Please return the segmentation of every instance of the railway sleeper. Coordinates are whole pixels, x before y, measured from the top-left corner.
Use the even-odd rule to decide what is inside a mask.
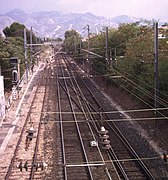
[[[44,162],[38,162],[35,164],[29,164],[28,161],[25,161],[23,164],[22,160],[17,166],[18,170],[19,168],[21,172],[25,169],[27,172],[29,169],[30,168],[35,168],[36,170],[36,172],[39,168],[42,172],[47,166],[48,165]]]

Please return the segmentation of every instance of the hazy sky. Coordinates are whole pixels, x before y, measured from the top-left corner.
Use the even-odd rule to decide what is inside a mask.
[[[90,12],[96,15],[104,16],[108,17],[112,17],[125,14],[126,15],[131,15],[137,17],[141,17],[158,20],[167,20],[168,22],[168,0],[0,0],[0,12],[1,14],[5,13],[10,10],[15,8],[19,8],[25,11],[25,12],[42,11],[48,11],[55,10],[67,12]]]

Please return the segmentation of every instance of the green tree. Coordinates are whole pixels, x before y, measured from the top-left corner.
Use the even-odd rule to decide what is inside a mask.
[[[0,36],[0,65],[2,70],[2,74],[5,78],[5,87],[9,86],[10,85],[12,81],[12,76],[11,78],[13,65],[10,64],[10,58],[12,57],[16,57],[21,60],[20,69],[21,67],[21,76],[23,73],[25,68],[24,61],[24,45],[23,34],[25,26],[16,22],[14,22],[10,27],[6,27],[3,31],[6,37],[7,38],[4,38]],[[27,42],[30,42],[30,31],[27,30]],[[33,35],[33,43],[35,43],[36,38],[34,34]]]
[[[7,27],[3,30],[3,34],[4,33],[6,37],[23,37],[23,31],[25,27],[25,26],[16,22],[13,23],[9,26],[11,27]]]
[[[78,51],[76,50],[79,50],[80,41],[81,41],[80,35],[77,31],[73,30],[70,30],[65,32],[65,36],[64,36],[65,38],[63,44],[63,45],[65,49],[74,53],[75,53],[75,49],[77,54]]]
[[[125,24],[121,24],[118,28],[109,28],[108,39],[109,55],[111,55],[114,63],[114,58],[118,59],[117,60],[117,67],[114,67],[114,69],[120,72],[142,87],[147,90],[153,93],[154,78],[154,36],[153,21],[142,21],[134,23]],[[168,67],[168,35],[168,31],[164,27],[159,29],[159,37],[161,34],[162,39],[159,39],[159,89],[163,92],[168,92],[168,85],[167,81],[168,73],[166,70]],[[95,66],[94,70],[105,73],[108,73],[106,69],[105,52],[105,38],[106,36],[104,32],[100,34],[95,36],[91,36],[90,41],[90,50],[104,57],[103,59],[95,57],[90,58],[92,62],[92,67]],[[74,38],[75,30],[71,31],[66,31],[65,38],[64,42],[68,49],[74,51]],[[83,44],[83,48],[87,50],[87,40]],[[133,89],[130,85],[130,91],[138,91]],[[113,55],[117,55],[116,57]]]
[[[13,57],[19,57],[17,58],[21,60],[21,74],[23,74],[24,70],[24,61],[23,63],[24,55],[23,42],[23,38],[19,37],[15,38],[16,37],[9,37],[5,38],[0,38],[0,65],[2,70],[2,74],[5,78],[5,87],[6,87],[13,84],[11,84],[12,80],[12,70],[14,66],[10,64],[10,58]]]

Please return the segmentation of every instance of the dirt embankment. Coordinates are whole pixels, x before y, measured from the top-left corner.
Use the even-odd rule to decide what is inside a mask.
[[[135,128],[139,130],[141,134],[145,134],[146,137],[149,136],[151,137],[147,140],[151,141],[152,138],[154,140],[159,147],[157,148],[167,149],[167,145],[168,141],[167,136],[168,135],[167,128],[167,124],[165,120],[161,120],[157,121],[154,118],[154,111],[136,111],[138,112],[130,113],[125,114],[127,115],[134,119],[135,118],[140,118],[142,119],[139,121],[130,121],[131,124],[135,126]],[[107,84],[105,77],[99,77],[101,76],[97,77],[92,78],[96,84],[103,93],[108,96],[109,100],[115,102],[115,103],[120,110],[135,110],[150,109],[150,107],[148,107],[143,103],[138,100],[130,94],[130,93],[126,91],[121,87],[114,83]],[[143,117],[144,120],[142,120]]]
[[[167,128],[162,128],[160,131],[159,128],[158,123],[156,123],[155,119],[150,120],[148,119],[154,117],[154,111],[149,111],[129,113],[125,113],[121,110],[141,110],[146,108],[149,109],[151,108],[145,106],[142,102],[139,101],[128,92],[123,89],[117,85],[113,83],[107,85],[106,81],[104,77],[94,77],[93,79],[98,87],[103,93],[107,98],[112,106],[116,106],[117,111],[118,109],[125,119],[129,119],[128,121],[124,121],[119,123],[119,130],[120,128],[124,131],[124,135],[127,139],[137,151],[140,157],[159,157],[165,153],[167,154],[166,149],[167,151],[167,145],[168,141],[167,136],[168,135]],[[153,174],[158,178],[155,179],[160,179],[160,177],[164,178],[168,177],[168,169],[166,164],[161,158],[157,158],[154,162],[154,160],[149,161],[148,164],[153,170]],[[141,119],[140,121],[137,121],[137,117]],[[144,119],[142,122],[142,117]]]

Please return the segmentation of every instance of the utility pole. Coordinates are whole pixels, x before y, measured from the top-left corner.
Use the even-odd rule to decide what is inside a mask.
[[[117,47],[115,47],[114,50],[114,54],[115,60],[114,58],[115,62],[116,67],[117,65],[117,57],[116,59],[117,55]]]
[[[80,53],[81,55],[82,45],[82,40],[80,35]]]
[[[106,32],[105,30],[106,38],[106,44],[105,42],[106,46],[105,56],[106,60],[106,65],[107,69],[109,69],[108,65],[109,67],[109,62],[108,49],[108,27],[106,27]]]
[[[26,78],[28,84],[28,67],[27,54],[27,39],[26,32],[26,28],[24,28],[24,52],[25,50],[24,56],[25,60],[24,58],[25,62],[26,72]]]
[[[17,66],[18,70],[18,81],[20,81],[20,65],[21,61],[22,60],[18,59],[18,66],[17,64],[18,68]]]
[[[31,68],[33,64],[32,61],[32,28],[31,26],[30,35],[30,66]]]
[[[154,103],[154,107],[157,108],[157,104],[158,88],[158,22],[155,22],[154,25],[154,101],[155,99]]]
[[[109,60],[110,70],[111,70],[113,65],[112,58],[112,50],[110,50],[110,56]]]
[[[87,25],[88,35],[88,51],[90,51],[90,29],[89,25]]]
[[[87,25],[88,35],[88,51],[90,51],[90,29],[89,25]],[[87,60],[89,67],[88,72],[89,70],[88,74],[90,74],[91,64],[91,62],[89,60],[89,52],[88,55]]]
[[[74,38],[74,42],[75,52],[75,56],[77,52],[77,38],[75,33]]]
[[[158,106],[157,102],[158,96],[158,22],[154,22],[154,108],[156,109]],[[155,117],[157,112],[158,111],[155,111]]]

